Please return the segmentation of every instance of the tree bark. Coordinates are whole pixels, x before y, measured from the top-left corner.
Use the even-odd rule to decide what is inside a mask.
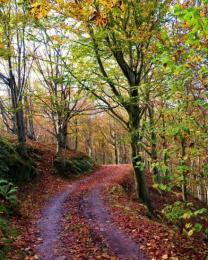
[[[67,142],[68,131],[67,122],[64,122],[61,126],[60,125],[58,129],[57,140],[57,155],[61,155],[63,154],[63,150],[64,150],[68,147]]]
[[[187,201],[188,197],[187,190],[187,171],[184,171],[183,169],[182,176],[182,190],[183,200],[186,201]],[[186,162],[185,164],[184,158],[186,154],[186,147],[185,140],[183,137],[181,141],[182,157],[182,167],[183,165],[186,166]]]
[[[134,170],[134,174],[136,187],[135,186],[137,196],[141,201],[147,205],[150,210],[151,208],[151,203],[147,186],[145,174],[144,164],[142,159],[140,155],[140,148],[138,144],[138,138],[133,136],[131,144],[132,150],[132,161]]]
[[[132,160],[134,170],[135,184],[137,198],[141,200],[144,204],[145,203],[150,211],[151,213],[152,209],[151,202],[147,185],[145,173],[145,167],[144,162],[141,156],[141,147],[140,143],[141,139],[140,128],[140,116],[139,109],[137,105],[132,105],[130,110],[129,111],[129,131],[131,135]]]
[[[24,113],[22,108],[16,108],[19,110],[15,112],[17,127],[18,144],[18,148],[19,154],[23,157],[27,157],[27,153],[26,140],[26,134],[24,120]]]
[[[154,164],[157,163],[158,156],[157,155],[157,138],[156,134],[154,130],[154,108],[149,106],[148,108],[149,120],[150,124],[151,140],[151,159]],[[154,181],[158,183],[161,181],[160,171],[156,165],[154,165],[152,171],[154,177]]]
[[[18,102],[17,94],[17,90],[15,81],[12,76],[10,79],[10,86],[12,98],[12,102],[15,116],[16,128],[17,132],[18,144],[18,150],[19,154],[23,157],[27,157],[28,156],[26,144],[26,135],[25,122],[24,113],[22,105],[22,100],[20,97]]]

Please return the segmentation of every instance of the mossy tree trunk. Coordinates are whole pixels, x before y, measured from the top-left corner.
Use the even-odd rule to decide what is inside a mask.
[[[139,199],[144,203],[146,204],[149,209],[150,211],[151,209],[151,202],[148,189],[145,173],[145,166],[144,161],[142,158],[141,151],[142,153],[141,142],[142,137],[141,134],[141,129],[140,124],[141,116],[140,109],[137,104],[131,104],[129,108],[128,107],[129,119],[129,130],[131,138],[132,157],[132,161],[134,170],[135,186],[137,197]]]

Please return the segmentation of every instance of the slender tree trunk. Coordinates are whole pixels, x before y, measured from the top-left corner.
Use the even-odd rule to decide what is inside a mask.
[[[18,139],[18,150],[19,154],[23,157],[27,157],[28,156],[27,152],[26,141],[26,134],[25,123],[24,112],[22,106],[22,99],[20,98],[18,102],[14,78],[11,82],[11,86],[10,86],[12,98],[12,102],[14,111],[16,126],[17,135]]]
[[[26,134],[24,120],[24,113],[22,108],[17,108],[17,111],[15,113],[17,125],[17,129],[18,143],[18,150],[21,156],[23,157],[27,157],[27,153],[26,140]]]
[[[33,117],[31,97],[25,96],[25,122],[27,137],[32,140],[36,140],[35,132],[34,130]]]
[[[118,145],[117,136],[116,136],[114,149],[115,155],[115,163],[118,164],[119,164],[119,152]]]
[[[11,93],[12,100],[12,104],[14,111],[14,115],[16,123],[16,127],[18,140],[18,150],[19,154],[23,157],[27,157],[28,156],[26,142],[26,136],[25,121],[23,107],[23,100],[22,102],[23,94],[19,92],[21,92],[21,83],[20,78],[21,76],[18,72],[18,84],[16,84],[16,82],[12,69],[12,65],[11,58],[8,59],[9,71],[9,86]],[[7,46],[10,47],[10,45]]]
[[[187,201],[188,197],[187,199],[188,196],[187,195],[187,171],[183,170],[182,175],[182,188],[183,200],[186,201]],[[186,156],[186,152],[185,139],[183,139],[181,140],[182,156],[182,166],[186,166],[186,164],[184,160],[185,154]]]
[[[86,148],[88,156],[91,157],[92,157],[92,134],[90,129],[90,131],[89,136],[88,136],[86,141],[87,147],[86,146],[87,150]]]
[[[76,125],[75,132],[75,147],[74,147],[77,152],[79,143],[78,130],[78,121],[76,118],[75,123],[75,127]]]
[[[164,114],[162,114],[162,133],[161,137],[162,139],[163,155],[163,161],[166,168],[164,174],[163,172],[163,177],[165,177],[165,183],[168,183],[168,180],[172,171],[169,170],[168,159],[169,158],[167,150],[168,146],[165,134],[166,125],[165,122]],[[164,183],[164,180],[163,181]]]
[[[151,139],[151,160],[153,164],[156,164],[157,162],[158,157],[157,154],[157,137],[154,128],[154,109],[151,105],[148,107],[149,121],[150,125]],[[154,165],[152,170],[155,182],[159,183],[161,178],[159,169],[158,168],[156,165]]]

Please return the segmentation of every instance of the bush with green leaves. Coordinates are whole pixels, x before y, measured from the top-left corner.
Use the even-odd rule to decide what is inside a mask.
[[[153,187],[158,190],[160,191],[171,192],[172,186],[170,185],[165,184],[161,183],[157,183],[153,184]]]
[[[181,233],[183,232],[189,236],[190,238],[194,233],[201,232],[201,230],[205,237],[206,235],[207,237],[208,230],[207,228],[202,226],[202,224],[198,222],[198,218],[203,215],[207,215],[207,209],[205,208],[197,209],[197,210],[194,208],[192,203],[187,203],[179,201],[178,201],[173,204],[166,205],[166,206],[162,211],[162,212],[167,220],[171,223],[179,227]]]
[[[0,180],[0,195],[2,198],[10,203],[16,203],[17,199],[16,192],[17,192],[17,188],[11,183],[6,180]]]
[[[91,157],[84,156],[79,157],[70,159],[66,159],[64,166],[61,162],[60,162],[58,158],[54,162],[57,172],[63,176],[67,177],[71,175],[72,174],[79,175],[83,173],[89,172],[93,170],[95,165],[93,159],[89,158]]]
[[[3,179],[14,182],[23,181],[31,181],[36,175],[36,170],[33,163],[32,159],[28,157],[29,158],[21,158],[19,154],[17,153],[15,144],[9,142],[6,138],[0,137],[0,178]]]
[[[7,256],[10,254],[13,248],[13,242],[17,236],[18,234],[17,230],[13,227],[10,224],[8,219],[2,216],[0,216],[0,232],[1,230],[0,239],[0,259],[11,259],[11,258]],[[1,205],[0,203],[0,207],[1,209]],[[22,257],[21,259],[23,259]]]
[[[12,183],[5,180],[0,179],[0,259],[10,259],[9,255],[12,250],[13,246],[13,242],[18,234],[16,229],[11,225],[10,220],[10,216],[15,214],[14,210],[17,204],[17,197],[16,195],[17,189]]]

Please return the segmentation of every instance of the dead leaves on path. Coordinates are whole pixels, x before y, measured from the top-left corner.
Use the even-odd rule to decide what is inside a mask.
[[[133,240],[137,242],[140,246],[140,249],[148,253],[151,260],[161,260],[165,259],[172,260],[188,259],[192,260],[201,259],[206,259],[205,253],[206,245],[199,241],[191,240],[191,241],[175,232],[173,228],[161,223],[151,220],[146,217],[146,213],[144,207],[137,202],[131,199],[124,193],[109,193],[110,187],[105,190],[105,194],[106,202],[111,209],[114,222],[123,230],[131,236]]]
[[[194,242],[194,249],[192,242],[189,245],[185,239],[178,236],[166,226],[150,220],[145,217],[146,210],[144,206],[132,200],[122,192],[115,192],[108,193],[108,187],[117,183],[119,183],[129,175],[129,166],[124,166],[123,171],[117,174],[113,184],[111,179],[106,185],[106,189],[103,196],[104,196],[112,214],[113,221],[140,245],[140,249],[148,253],[151,260],[175,260],[186,259],[183,257],[189,257],[189,259],[204,259],[202,244]],[[63,189],[68,182],[56,177],[53,173],[53,154],[49,152],[43,154],[41,159],[37,163],[41,176],[40,180],[36,183],[26,188],[22,187],[19,192],[19,197],[22,204],[21,212],[24,217],[19,220],[14,220],[14,224],[21,230],[21,235],[17,237],[14,246],[25,254],[25,260],[33,260],[38,259],[34,249],[35,246],[38,242],[38,231],[33,221],[40,217],[40,209],[45,203],[49,197]],[[68,245],[60,249],[64,255],[70,256],[71,259],[76,260],[84,259],[89,260],[99,259],[102,260],[116,260],[115,256],[106,245],[101,236],[93,231],[88,222],[82,215],[80,211],[79,197],[87,190],[89,190],[94,186],[103,181],[104,175],[96,178],[96,173],[90,182],[82,182],[75,196],[71,196],[65,204],[66,214],[62,221],[63,233],[60,235],[64,245]],[[18,256],[16,256],[14,251],[11,260],[19,260]],[[109,167],[108,175],[113,175]],[[28,246],[32,249],[27,251]]]

